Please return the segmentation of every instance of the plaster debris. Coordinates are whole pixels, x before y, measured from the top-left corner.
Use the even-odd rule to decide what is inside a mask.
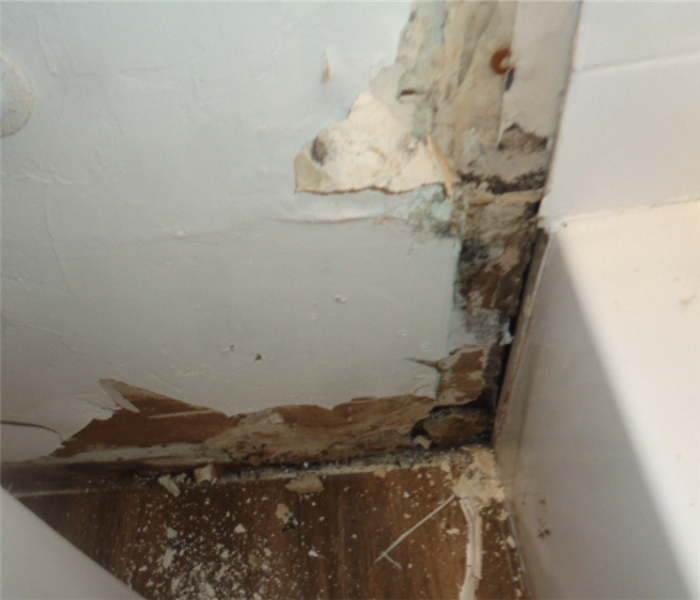
[[[173,539],[177,537],[177,533],[173,528],[169,527],[167,527],[166,531],[166,535],[168,539]]]
[[[176,550],[172,548],[167,548],[164,554],[161,558],[161,562],[164,569],[168,570],[171,566],[176,553]]]
[[[210,464],[200,468],[194,470],[194,475],[196,483],[201,483],[207,481],[211,482],[217,479],[215,466],[212,464]]]
[[[158,478],[158,483],[162,486],[171,494],[177,498],[180,494],[180,490],[178,486],[175,482],[170,475],[165,475]]]
[[[459,600],[471,600],[476,598],[476,594],[481,578],[482,533],[482,522],[477,508],[470,502],[466,499],[461,499],[459,503],[468,526],[468,538],[466,556],[466,563],[465,580],[459,596]]]
[[[459,503],[468,527],[468,542],[466,556],[466,565],[465,580],[459,596],[460,600],[471,600],[475,598],[478,587],[482,574],[482,544],[483,526],[482,511],[492,503],[504,503],[505,495],[497,474],[497,469],[493,452],[487,449],[476,449],[472,454],[472,462],[459,477],[453,486],[455,497],[459,499]]]
[[[386,478],[388,472],[387,467],[383,466],[378,468],[373,471],[373,475],[379,478],[384,479]]]
[[[286,484],[284,488],[299,494],[312,494],[324,491],[324,485],[320,478],[314,475],[306,474],[298,477]]]
[[[293,514],[287,505],[281,503],[277,506],[275,514],[277,518],[285,525],[289,523],[293,518]]]
[[[472,463],[459,477],[453,487],[454,495],[461,499],[468,499],[473,502],[477,502],[482,506],[487,506],[492,502],[505,502],[505,493],[499,479],[494,455],[490,450],[478,448],[472,454]]]
[[[313,550],[309,550],[308,553],[308,554],[310,557],[319,558],[319,556],[317,552]]]
[[[239,534],[245,534],[247,531],[245,527],[241,524],[239,523],[234,530],[234,533]]]

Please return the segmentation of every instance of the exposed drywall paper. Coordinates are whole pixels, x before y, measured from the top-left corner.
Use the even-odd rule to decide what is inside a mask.
[[[441,169],[433,158],[427,145],[417,138],[397,120],[387,106],[369,92],[363,92],[355,101],[346,120],[323,131],[298,154],[294,162],[297,192],[332,193],[344,193],[367,189],[377,189],[390,193],[401,193],[426,185],[440,184],[443,180]]]

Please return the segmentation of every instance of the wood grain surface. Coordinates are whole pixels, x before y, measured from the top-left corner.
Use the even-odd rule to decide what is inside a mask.
[[[464,457],[455,453],[456,459],[420,464],[319,470],[314,473],[323,483],[323,492],[303,495],[285,488],[295,473],[288,470],[226,477],[216,482],[197,483],[190,478],[179,481],[180,496],[174,497],[152,478],[140,478],[83,489],[21,494],[19,499],[73,544],[147,598],[286,600],[345,599],[458,599],[466,574],[467,523],[457,501],[452,501],[403,540],[386,558],[376,560],[393,542],[452,496],[452,487]],[[479,599],[528,597],[511,533],[501,505],[496,503],[483,510],[482,578],[477,595]]]

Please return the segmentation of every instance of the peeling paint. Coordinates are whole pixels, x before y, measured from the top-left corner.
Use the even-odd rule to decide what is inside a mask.
[[[578,5],[556,6],[539,2],[535,8],[512,2],[417,3],[402,36],[395,64],[379,72],[343,122],[325,130],[296,157],[297,191],[331,194],[368,188],[388,193],[407,192],[425,185],[442,185],[445,191],[440,222],[436,222],[431,212],[439,203],[406,203],[403,213],[380,202],[369,212],[360,197],[348,196],[343,207],[348,215],[378,218],[382,214],[403,220],[415,229],[459,238],[462,247],[457,268],[449,348],[453,357],[470,355],[472,344],[495,349],[489,364],[491,403],[495,402],[495,381],[501,369],[501,346],[511,343],[511,321],[517,316],[525,272],[531,256],[537,225],[536,217],[546,181],[562,94],[565,88]],[[437,401],[442,405],[461,405],[475,400],[473,389],[483,386],[472,365],[463,365],[463,374],[442,372]],[[308,211],[320,220],[340,206],[325,198]],[[371,135],[393,140],[382,146]],[[403,169],[411,168],[411,177],[403,177]],[[410,162],[415,158],[420,168]]]
[[[72,463],[128,461],[164,465],[190,460],[201,467],[194,475],[199,480],[211,480],[216,477],[218,463],[241,465],[263,465],[293,463],[305,461],[336,460],[413,448],[422,439],[426,448],[460,445],[489,431],[491,426],[490,407],[496,387],[493,365],[499,354],[494,349],[464,348],[444,359],[428,364],[441,374],[442,381],[437,398],[411,395],[383,398],[360,398],[328,409],[311,405],[282,406],[247,414],[228,416],[218,411],[193,405],[113,380],[101,380],[101,384],[119,406],[108,419],[95,419],[84,428],[63,442],[61,447],[44,460]]]
[[[347,120],[322,132],[297,155],[294,164],[296,175],[296,191],[327,194],[353,192],[364,189],[377,189],[389,193],[402,193],[426,185],[442,184],[444,180],[437,160],[433,158],[428,146],[413,136],[381,100],[368,92],[361,94],[350,110]]]
[[[294,162],[297,195],[292,199],[269,193],[275,211],[263,213],[270,237],[282,226],[290,241],[300,239],[303,224],[324,226],[370,220],[409,229],[415,239],[437,243],[447,250],[435,258],[445,263],[458,253],[448,357],[434,364],[440,376],[436,399],[403,392],[432,386],[427,376],[385,393],[397,396],[356,400],[328,408],[339,399],[318,389],[293,395],[294,405],[230,416],[244,409],[224,396],[235,383],[209,387],[210,380],[224,381],[223,373],[258,373],[261,379],[283,370],[271,344],[247,346],[227,332],[210,345],[225,363],[215,364],[212,357],[178,361],[166,356],[174,345],[146,349],[134,362],[161,350],[163,360],[129,380],[186,398],[188,403],[129,388],[110,380],[100,380],[100,387],[119,408],[108,420],[92,422],[56,451],[57,458],[116,457],[128,447],[132,459],[140,455],[163,459],[188,447],[201,460],[222,459],[256,464],[349,456],[412,446],[416,437],[426,437],[432,446],[457,443],[459,438],[488,432],[502,358],[519,305],[556,132],[559,104],[565,87],[577,4],[536,3],[537,9],[515,2],[418,2],[402,35],[395,64],[380,70],[353,103],[346,119],[319,132],[316,124]],[[160,98],[173,81],[187,89],[187,112],[196,125],[191,135],[211,125],[199,112],[204,82],[195,85],[195,64],[182,55],[175,64],[162,59],[151,65],[119,65],[118,76],[147,97],[154,85]],[[186,231],[167,205],[160,235],[177,243],[177,257],[193,267],[172,278],[199,281],[199,259],[227,268],[239,265],[223,261],[223,252],[199,255],[221,245],[235,253],[242,247],[228,245],[234,233]],[[71,258],[61,240],[69,230],[54,223],[49,205],[43,204],[45,236],[65,292],[78,299],[91,289],[69,264]],[[93,77],[96,72],[89,60],[75,67],[68,46],[50,44],[46,32],[39,31],[39,42],[50,72]],[[257,262],[262,243],[245,249],[248,267],[241,273],[271,280],[287,268],[279,256]],[[331,93],[340,71],[330,50],[323,53],[320,79],[316,52],[314,86]],[[244,410],[276,405],[274,390],[255,396],[260,388],[245,382],[251,391]],[[345,289],[332,289],[327,299],[334,309],[352,309],[357,305]],[[80,180],[52,166],[33,169],[45,178],[79,186]],[[110,113],[109,126],[121,140],[136,132],[124,130],[119,115]],[[204,296],[198,296],[187,326],[200,327]],[[311,277],[336,276],[326,262],[320,261]],[[231,312],[233,292],[228,290],[214,301]],[[319,312],[307,296],[297,302],[316,320]],[[121,373],[122,354],[109,361],[111,373]],[[163,73],[166,82],[150,83],[142,76]],[[288,334],[284,351],[296,357]],[[233,223],[241,215],[231,211],[223,219]],[[269,169],[267,164],[256,175],[255,185]],[[228,320],[222,329],[235,330],[239,325]],[[200,219],[181,208],[187,220]],[[266,124],[255,135],[267,136]],[[192,398],[212,406],[195,406]],[[367,393],[362,389],[341,399]],[[249,191],[236,189],[242,199]]]
[[[213,459],[234,464],[258,465],[300,462],[306,460],[334,460],[353,457],[365,453],[377,453],[413,447],[411,432],[416,423],[428,415],[436,402],[431,398],[416,396],[374,399],[357,399],[330,409],[310,405],[284,406],[245,415],[229,417],[217,411],[192,405],[113,381],[111,385],[133,409],[118,410],[107,420],[95,420],[64,443],[50,458],[68,460],[72,462],[148,459],[162,461],[169,458],[177,460],[184,452],[209,463]]]

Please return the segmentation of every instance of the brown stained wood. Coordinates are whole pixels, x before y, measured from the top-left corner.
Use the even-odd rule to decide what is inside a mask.
[[[358,398],[330,409],[311,405],[282,406],[247,414],[229,417],[220,412],[158,395],[120,382],[109,382],[137,411],[120,408],[108,419],[93,421],[66,441],[49,459],[70,459],[74,462],[102,462],[115,459],[147,462],[156,456],[161,462],[184,456],[191,458],[202,456],[209,460],[227,459],[229,463],[241,466],[254,466],[312,461],[347,459],[362,455],[390,452],[411,447],[413,443],[411,433],[415,425],[429,414],[435,403],[433,398],[410,395],[380,398]],[[190,445],[183,454],[182,444]]]
[[[282,407],[245,416],[238,424],[206,442],[209,447],[226,452],[233,460],[242,461],[251,466],[270,464],[287,464],[306,460],[317,461],[328,461],[346,459],[358,456],[390,452],[411,447],[413,443],[411,433],[415,424],[428,415],[435,402],[432,398],[413,396],[357,399],[328,409],[315,406],[296,406]]]
[[[284,488],[289,478],[250,479],[200,484],[181,484],[181,495],[175,499],[152,479],[138,479],[94,491],[23,496],[19,499],[70,541],[148,599],[249,598],[253,600],[352,599],[457,599],[464,580],[466,562],[467,524],[456,500],[412,533],[389,554],[393,561],[376,559],[395,540],[451,496],[455,470],[433,464],[365,471],[317,471],[325,490],[304,496]],[[483,570],[478,599],[527,597],[522,583],[514,580],[513,571],[518,572],[514,554],[503,551],[508,533],[507,521],[499,520],[500,506],[485,516]],[[276,514],[279,503],[287,506],[294,517],[286,526]]]
[[[468,407],[456,407],[444,409],[434,412],[422,422],[423,428],[432,442],[439,447],[448,447],[461,445],[465,441],[490,431],[492,424],[491,414],[480,408],[467,406]]]
[[[484,400],[490,403],[493,399],[497,385],[496,381],[500,372],[501,360],[503,352],[501,347],[483,348],[472,346],[465,346],[451,352],[449,356],[437,362],[437,368],[441,375],[437,392],[437,405],[443,406],[465,405],[480,400]],[[468,441],[463,438],[462,443]]]

